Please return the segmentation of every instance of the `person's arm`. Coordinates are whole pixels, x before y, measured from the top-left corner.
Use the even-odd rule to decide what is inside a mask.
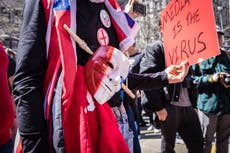
[[[206,60],[202,60],[197,64],[193,65],[193,68],[192,66],[195,76],[195,81],[198,83],[200,87],[203,86],[207,86],[221,83],[225,88],[229,87],[225,85],[222,81],[223,81],[222,79],[229,74],[230,74],[230,65],[229,60],[225,52],[221,51],[221,54],[216,56],[215,58],[210,58]],[[220,62],[222,66],[223,65],[224,69],[220,68]],[[211,64],[213,65],[210,65]]]
[[[168,83],[167,75],[165,71],[163,71],[164,69],[164,65],[162,66],[159,62],[159,57],[161,56],[160,51],[158,51],[160,48],[160,43],[156,42],[147,46],[146,48],[139,64],[140,66],[140,70],[139,70],[141,74],[129,74],[132,76],[128,76],[129,84],[130,86],[132,83],[131,89],[137,89],[146,90],[159,89],[162,87],[167,85]]]
[[[141,74],[130,73],[128,77],[129,82],[129,88],[134,89],[146,90],[159,89],[170,84],[182,82],[187,74],[189,69],[189,66],[187,61],[183,61],[180,65],[171,65],[165,69],[164,56],[163,51],[163,47],[160,42],[157,42],[153,44],[148,46],[147,47],[145,53],[141,60],[140,67],[140,72]]]
[[[195,81],[198,85],[199,87],[206,86],[216,83],[217,83],[219,78],[218,73],[208,74],[202,74],[200,69],[201,63],[197,64],[196,64],[192,66],[192,68],[194,76]],[[205,61],[206,62],[209,60]]]
[[[155,73],[147,74],[129,73],[128,78],[129,82],[133,82],[129,84],[129,88],[132,89],[146,90],[159,89],[167,85],[168,85],[168,81],[167,74],[165,71],[163,71]]]
[[[132,82],[132,87],[129,88],[135,88],[144,90],[144,95],[142,96],[145,96],[148,103],[152,103],[154,110],[158,112],[164,108],[164,99],[161,95],[161,93],[159,89],[172,83],[182,82],[184,78],[188,72],[189,64],[188,66],[186,62],[182,62],[179,66],[172,65],[165,69],[165,66],[163,50],[163,46],[161,42],[157,42],[148,46],[147,47],[141,61],[140,66],[140,73],[144,73],[139,76],[132,76],[132,75],[128,77],[129,82]],[[160,116],[159,116],[161,120],[165,120],[167,115],[166,113],[159,113]],[[151,90],[149,91],[146,90]]]
[[[18,48],[16,64],[16,71],[13,86],[14,87],[13,92],[15,97],[15,101],[17,105],[17,115],[18,123],[20,134],[22,141],[23,152],[44,153],[49,152],[46,129],[47,129],[45,122],[43,110],[43,100],[42,95],[44,78],[47,65],[46,58],[45,34],[46,32],[45,17],[41,0],[26,0],[25,3],[23,17],[23,21],[20,35],[20,39]]]

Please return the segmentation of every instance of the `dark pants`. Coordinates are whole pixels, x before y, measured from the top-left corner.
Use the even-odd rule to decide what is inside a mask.
[[[13,151],[13,142],[14,141],[10,140],[5,144],[0,146],[0,153],[12,153]]]
[[[168,113],[167,119],[161,123],[162,140],[161,151],[163,153],[175,153],[174,149],[175,145],[176,133],[177,131],[178,133],[184,141],[189,153],[203,153],[203,141],[202,132],[200,124],[198,117],[198,115],[192,107],[180,107],[172,105],[168,105],[166,108]]]
[[[213,114],[206,114],[199,110],[198,112],[203,132],[204,140],[204,153],[209,153],[211,152],[212,144],[214,137],[215,132],[216,134],[216,153],[228,153],[229,148],[230,126],[230,114],[219,115]]]

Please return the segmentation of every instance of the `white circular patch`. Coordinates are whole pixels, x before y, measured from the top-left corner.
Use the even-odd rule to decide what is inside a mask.
[[[100,13],[100,19],[103,25],[107,28],[109,28],[111,25],[111,21],[109,15],[105,10],[101,10]]]
[[[109,37],[107,32],[105,32],[107,31],[102,28],[100,28],[99,30],[98,28],[97,35],[97,39],[100,45],[103,46],[107,46],[109,43]]]

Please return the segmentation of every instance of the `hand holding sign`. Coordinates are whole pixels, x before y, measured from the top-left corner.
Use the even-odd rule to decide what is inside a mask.
[[[167,74],[168,80],[170,84],[175,83],[182,82],[187,74],[188,74],[189,67],[189,63],[187,61],[183,61],[182,63],[181,61],[181,64],[177,66],[175,65],[171,65],[165,69],[165,71]]]

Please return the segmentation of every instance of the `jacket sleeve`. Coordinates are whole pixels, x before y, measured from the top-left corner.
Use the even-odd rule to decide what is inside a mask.
[[[226,53],[222,50],[219,51],[222,53],[216,56],[203,61],[202,63],[193,65],[192,67],[194,72],[195,72],[195,79],[196,81],[199,85],[199,87],[213,85],[217,85],[220,83],[218,82],[212,82],[210,78],[216,73],[221,72],[225,72],[230,73],[229,60]]]
[[[195,82],[197,83],[199,87],[205,86],[213,84],[213,83],[210,82],[209,79],[214,73],[213,71],[212,74],[205,74],[203,75],[200,70],[200,66],[197,64],[194,65],[192,65],[192,70],[193,68]]]
[[[45,34],[46,32],[45,18],[42,3],[40,0],[25,0],[24,10],[23,15],[23,21],[20,35],[20,39],[18,49],[16,60],[16,69],[14,81],[14,91],[15,101],[17,105],[17,113],[18,123],[20,134],[22,141],[23,152],[44,153],[48,152],[48,145],[46,128],[43,110],[43,103],[42,94],[44,78],[47,65],[46,56]]]
[[[208,73],[202,74],[200,66],[201,65],[195,64],[193,66],[192,64],[192,68],[194,73],[194,78],[199,87],[201,87],[208,86],[213,84],[214,83],[209,81],[209,79],[213,76],[211,75],[215,74],[215,69],[211,69],[207,71],[211,71]],[[208,63],[209,59],[208,59],[204,62],[207,63]],[[216,82],[215,84],[217,84]]]
[[[164,73],[165,66],[163,50],[163,46],[161,42],[158,41],[148,46],[147,47],[146,49],[143,57],[140,64],[140,73],[144,74],[161,75],[163,71]],[[154,84],[162,83],[161,86],[158,86],[159,88],[155,88],[155,90],[147,91],[145,89],[142,95],[144,96],[143,100],[146,100],[146,102],[142,101],[142,103],[146,103],[148,101],[153,105],[154,111],[158,111],[164,108],[164,101],[163,92],[160,91],[160,88],[161,88],[168,85],[168,81],[164,81],[160,79],[156,81],[159,82]],[[167,79],[167,75],[165,72],[165,76]]]
[[[129,88],[131,89],[142,90],[148,90],[159,89],[167,85],[168,85],[168,81],[166,72],[164,71],[159,72],[150,74],[143,74],[133,73],[129,73],[128,78],[129,82],[133,82],[129,84]]]

